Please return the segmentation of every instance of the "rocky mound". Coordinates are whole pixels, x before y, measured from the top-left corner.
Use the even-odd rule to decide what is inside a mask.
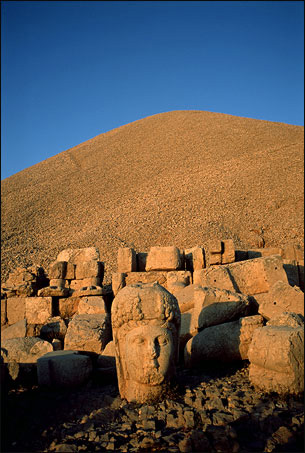
[[[303,127],[200,111],[174,111],[156,115],[137,121],[96,137],[20,172],[2,181],[2,279],[6,280],[8,273],[18,266],[37,264],[47,267],[61,249],[94,246],[99,248],[102,260],[106,263],[105,282],[110,281],[111,273],[116,270],[117,248],[127,246],[143,251],[152,246],[174,244],[179,246],[202,245],[210,238],[233,238],[236,247],[281,246],[290,242],[303,244],[304,224],[303,141]]]

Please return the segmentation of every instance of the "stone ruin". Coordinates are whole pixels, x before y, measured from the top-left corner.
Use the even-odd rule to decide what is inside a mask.
[[[233,240],[213,240],[205,247],[198,246],[183,250],[176,247],[151,247],[148,252],[139,252],[127,247],[118,249],[117,272],[112,275],[112,285],[103,285],[104,265],[96,248],[72,249],[63,250],[47,271],[38,266],[26,269],[19,268],[11,273],[1,292],[1,340],[2,372],[7,374],[7,379],[16,383],[37,378],[39,385],[65,387],[81,385],[95,373],[106,379],[117,379],[121,396],[129,401],[144,402],[159,397],[174,376],[176,363],[187,368],[203,366],[208,367],[211,362],[226,363],[249,359],[249,379],[261,391],[297,394],[304,390],[304,251],[298,246],[244,250],[235,250]]]

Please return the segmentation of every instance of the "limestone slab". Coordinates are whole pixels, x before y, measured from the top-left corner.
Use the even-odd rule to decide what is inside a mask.
[[[147,257],[146,267],[146,271],[159,271],[180,270],[182,266],[182,262],[180,250],[176,247],[172,246],[166,247],[161,247],[157,246],[155,247],[151,247]]]

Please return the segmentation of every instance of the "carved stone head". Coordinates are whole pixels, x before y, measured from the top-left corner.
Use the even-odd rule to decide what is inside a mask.
[[[181,318],[180,311],[176,298],[158,283],[148,284],[138,283],[124,287],[114,299],[111,312],[114,343],[115,347],[117,372],[120,395],[129,401],[143,402],[159,398],[165,389],[168,382],[175,372],[175,364],[178,359],[178,343]]]

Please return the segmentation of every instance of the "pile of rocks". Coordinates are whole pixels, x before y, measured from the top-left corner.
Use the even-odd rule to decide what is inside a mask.
[[[215,360],[226,364],[238,360],[250,360],[250,380],[258,387],[267,391],[298,393],[304,389],[303,376],[303,354],[302,349],[304,342],[303,326],[304,304],[304,258],[299,247],[235,251],[233,240],[220,241],[212,241],[205,247],[195,247],[183,250],[176,247],[153,247],[147,252],[137,252],[131,248],[118,249],[118,268],[112,279],[112,287],[103,287],[104,265],[96,248],[70,249],[62,251],[51,265],[47,274],[39,267],[34,270],[17,270],[11,274],[2,291],[1,305],[2,345],[2,357],[13,380],[23,379],[24,370],[36,370],[38,362],[38,379],[41,384],[62,386],[78,385],[86,381],[93,372],[103,373],[115,379],[115,352],[112,340],[111,311],[112,299],[126,286],[140,282],[144,284],[157,282],[176,297],[181,313],[180,348],[180,364],[188,369]],[[46,370],[54,369],[52,377]]]

